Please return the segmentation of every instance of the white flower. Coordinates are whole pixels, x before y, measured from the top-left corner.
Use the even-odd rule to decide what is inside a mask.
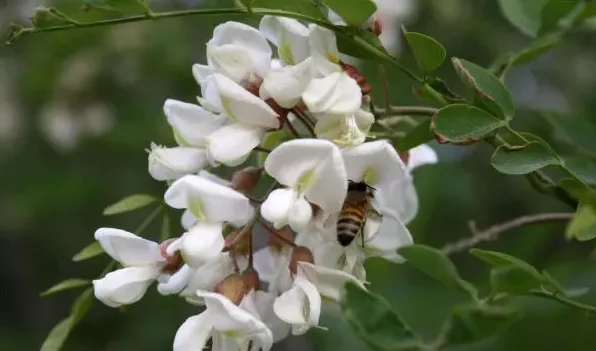
[[[182,289],[186,284],[187,272],[181,269],[176,273],[172,275],[163,271],[167,263],[166,257],[162,256],[160,248],[157,243],[145,239],[123,230],[111,228],[100,228],[95,233],[95,238],[100,244],[106,253],[125,267],[109,273],[102,278],[93,281],[95,297],[108,306],[115,307],[134,303],[141,299],[150,285],[156,280],[160,280],[160,288],[167,290]]]
[[[423,165],[434,164],[438,162],[438,158],[436,153],[429,145],[423,144],[409,150],[409,157],[407,165],[410,170],[413,170],[418,167]]]
[[[310,139],[299,139],[286,142],[280,145],[269,154],[264,164],[265,170],[281,184],[288,187],[272,191],[261,207],[261,213],[264,218],[273,223],[277,230],[288,223],[292,229],[299,231],[307,226],[312,217],[312,210],[309,202],[318,206],[326,213],[336,212],[341,209],[347,190],[347,179],[340,151],[334,144],[326,140]]]
[[[272,43],[278,48],[278,56],[286,65],[294,65],[299,63],[306,59],[309,55],[309,32],[308,28],[295,19],[273,16],[264,16],[261,21],[259,27],[260,32]]]
[[[251,150],[258,146],[267,130],[279,128],[278,114],[266,103],[229,78],[221,74],[216,73],[212,75],[214,84],[209,86],[206,90],[216,89],[224,112],[231,120],[232,124],[227,125],[210,134],[206,139],[208,153],[215,160],[229,166],[235,166],[244,162],[249,157]]]
[[[264,78],[263,82],[260,87],[260,97],[263,99],[273,98],[278,105],[288,109],[292,108],[300,101],[301,97],[309,83],[311,79],[311,67],[312,60],[308,58],[294,66],[288,66],[277,69],[270,70]]]
[[[187,285],[180,295],[185,298],[187,302],[199,305],[203,305],[203,299],[199,297],[196,293],[199,290],[212,291],[218,283],[222,281],[226,277],[234,272],[234,261],[228,253],[219,253],[218,255],[203,264],[197,269],[193,273],[192,277],[190,277]]]
[[[292,279],[289,267],[290,259],[292,250],[289,246],[285,246],[279,250],[267,246],[255,252],[253,256],[254,262],[254,267],[257,271],[261,280],[268,283],[268,292],[275,294],[286,291],[292,287]]]
[[[315,128],[316,137],[329,140],[341,147],[353,147],[362,144],[365,140],[371,127],[374,122],[374,116],[369,112],[359,109],[355,113],[343,115],[325,114],[317,115],[318,119]]]
[[[165,148],[152,144],[149,156],[149,172],[155,180],[169,180],[176,179],[184,175],[197,172],[208,164],[208,157],[205,147],[205,138],[211,133],[221,127],[225,123],[224,119],[206,110],[200,106],[175,100],[169,99],[164,103],[164,109],[168,122],[172,127],[175,138],[179,146],[174,148]]]
[[[165,201],[169,206],[179,209],[189,209],[198,220],[196,224],[168,247],[168,254],[180,250],[186,263],[196,269],[206,262],[216,257],[221,251],[224,245],[222,231],[224,222],[247,222],[254,211],[247,197],[232,189],[195,175],[187,175],[174,182],[166,192],[164,196]]]
[[[237,350],[248,351],[252,341],[252,350],[262,349],[264,351],[270,350],[273,342],[272,333],[264,323],[247,311],[236,305],[222,295],[198,290],[197,295],[205,301],[206,310],[198,315],[189,318],[181,325],[176,334],[173,347],[173,351],[196,351],[205,349],[208,339],[212,338],[212,351],[218,351]]]
[[[317,77],[324,77],[332,73],[341,71],[339,52],[336,41],[335,33],[328,29],[312,24],[309,27],[309,43],[310,53],[313,60],[313,74]]]
[[[321,296],[337,301],[342,297],[344,287],[347,282],[352,282],[364,288],[363,284],[354,277],[350,275],[340,271],[323,267],[305,262],[298,262],[297,267],[297,273],[292,288],[279,296],[275,301],[273,307],[275,312],[280,319],[292,325],[292,334],[297,335],[303,334],[309,329],[318,325],[321,307]]]
[[[240,305],[244,309],[263,322],[269,329],[272,333],[273,339],[273,343],[283,340],[289,334],[291,325],[283,321],[275,314],[273,306],[277,295],[258,290],[256,291],[251,291],[245,296]]]
[[[313,79],[306,88],[302,95],[302,99],[310,112],[315,114],[319,113],[334,114],[339,115],[355,113],[362,106],[362,92],[357,82],[344,72],[335,72],[323,78]]]
[[[267,41],[258,30],[243,23],[229,21],[219,25],[214,29],[213,36],[207,44],[207,57],[209,66],[213,67],[216,71],[224,74],[236,82],[241,83],[252,82],[263,76],[269,70],[270,66],[272,51]]]

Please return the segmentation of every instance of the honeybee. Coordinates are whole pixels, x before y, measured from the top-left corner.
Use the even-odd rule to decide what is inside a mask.
[[[362,242],[362,246],[364,246],[364,237],[363,230],[366,223],[366,219],[369,214],[381,215],[370,205],[373,198],[375,189],[363,182],[356,182],[349,180],[347,195],[337,221],[336,229],[337,233],[337,239],[340,245],[347,246],[352,243],[355,238],[360,235]]]

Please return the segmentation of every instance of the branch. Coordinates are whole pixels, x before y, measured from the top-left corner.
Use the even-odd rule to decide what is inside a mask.
[[[381,119],[390,117],[395,116],[413,116],[428,117],[433,115],[439,110],[433,107],[417,106],[390,106],[387,108],[374,108],[376,119]]]
[[[491,241],[498,239],[499,235],[507,231],[527,225],[530,225],[544,222],[565,221],[572,219],[575,213],[543,213],[545,214],[530,215],[524,216],[499,224],[494,225],[483,231],[477,229],[475,221],[469,221],[469,229],[473,236],[469,238],[464,238],[457,242],[445,245],[442,249],[443,253],[448,255],[466,250],[473,247],[482,242]]]
[[[596,307],[591,305],[585,304],[568,298],[559,294],[540,291],[531,291],[528,295],[540,297],[556,301],[574,308],[580,309],[593,316],[596,315]]]

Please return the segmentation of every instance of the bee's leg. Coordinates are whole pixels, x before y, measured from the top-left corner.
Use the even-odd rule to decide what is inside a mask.
[[[371,218],[382,219],[383,216],[384,215],[373,207],[371,205],[367,210],[367,217]]]
[[[362,248],[364,249],[365,245],[364,230],[364,225],[363,225],[360,231],[361,243]]]

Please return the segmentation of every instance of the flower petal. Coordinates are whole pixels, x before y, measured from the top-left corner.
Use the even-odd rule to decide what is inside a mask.
[[[347,115],[333,115],[327,114],[319,115],[315,130],[317,137],[329,140],[341,147],[353,147],[362,144],[365,140],[371,127],[374,122],[374,116],[370,113],[363,110],[358,110],[355,114]]]
[[[371,257],[379,256],[396,263],[403,262],[403,258],[397,254],[397,250],[401,247],[413,244],[413,239],[408,229],[397,217],[396,213],[383,212],[383,217],[380,228],[377,234],[373,239],[366,243],[367,252]]]
[[[210,74],[203,79],[201,86],[201,93],[202,97],[198,97],[199,104],[203,107],[215,113],[222,113],[224,109],[223,108],[221,99],[218,87],[215,80],[214,74]]]
[[[303,100],[310,112],[315,113],[342,114],[353,114],[362,106],[362,92],[357,82],[344,72],[335,72],[323,78],[313,79],[308,85],[302,95]]]
[[[182,139],[183,143],[181,146],[187,146],[204,147],[206,136],[221,127],[226,121],[226,119],[218,116],[200,106],[175,100],[167,99],[163,108],[169,124],[173,127],[178,137]]]
[[[205,311],[198,315],[190,317],[179,327],[176,333],[173,346],[173,351],[196,351],[205,349],[208,340],[212,332],[212,326],[210,322],[210,311]]]
[[[343,150],[343,155],[348,179],[357,182],[363,181],[367,175],[371,178],[366,180],[369,185],[380,184],[378,185],[386,184],[404,179],[408,177],[408,172],[406,167],[393,147],[385,140],[368,142],[354,148]]]
[[[409,150],[409,155],[408,166],[410,170],[412,170],[420,166],[429,164],[433,164],[438,162],[438,158],[436,153],[429,145],[423,144]]]
[[[298,335],[304,334],[310,327],[318,325],[321,306],[321,298],[315,286],[303,277],[297,276],[291,289],[285,292],[275,299],[273,306],[274,311],[278,318],[287,323],[292,324],[292,335]]]
[[[264,16],[261,21],[259,26],[259,30],[264,36],[268,40],[278,47],[278,55],[287,65],[294,65],[306,59],[309,55],[309,32],[308,28],[295,19],[273,16]]]
[[[149,174],[155,179],[160,181],[177,179],[185,175],[197,172],[208,164],[205,149],[186,147],[164,148],[152,145],[152,149],[149,155]]]
[[[298,232],[304,230],[308,225],[312,217],[313,212],[311,206],[303,197],[299,197],[294,203],[290,210],[288,214],[288,224],[294,231]]]
[[[180,251],[184,259],[185,263],[194,268],[198,268],[207,262],[218,256],[224,246],[224,239],[222,233],[223,226],[221,222],[213,223],[199,222],[181,237],[182,241]]]
[[[191,268],[187,265],[183,265],[178,271],[173,274],[161,274],[158,278],[159,283],[157,287],[159,293],[163,295],[168,295],[177,294],[181,292],[187,285],[194,274],[195,270]]]
[[[309,27],[309,43],[310,53],[313,59],[313,70],[317,77],[324,77],[334,72],[340,72],[341,68],[339,65],[339,52],[337,46],[335,34],[331,30],[312,24]]]
[[[219,92],[223,107],[227,115],[234,120],[247,125],[264,127],[265,128],[279,128],[278,115],[267,103],[251,93],[229,78],[222,74],[214,73],[213,77]]]
[[[211,321],[215,330],[230,335],[234,335],[238,341],[252,340],[265,351],[270,350],[273,342],[273,337],[271,332],[264,323],[257,319],[250,313],[235,305],[223,295],[203,291],[199,291],[197,295],[203,298],[207,309],[211,314]]]
[[[311,69],[311,61],[310,58],[294,66],[287,66],[283,68],[275,70],[271,70],[265,77],[260,87],[260,97],[265,100],[272,97],[279,106],[289,109],[295,106],[300,100],[302,95],[311,79],[310,71]]]
[[[159,245],[152,241],[140,237],[124,230],[112,228],[99,228],[94,235],[95,239],[99,242],[105,252],[114,259],[125,266],[133,266],[150,265],[165,261],[160,252]]]
[[[214,30],[212,39],[207,44],[208,63],[238,81],[245,79],[252,73],[262,77],[269,68],[272,54],[271,49],[267,41],[257,29],[242,23],[229,21],[217,26]],[[226,56],[231,52],[235,50],[236,54],[230,58]],[[224,55],[220,52],[225,50]]]
[[[165,201],[169,206],[179,209],[194,208],[190,205],[199,205],[203,216],[207,220],[212,222],[235,221],[239,221],[248,220],[252,215],[254,210],[245,196],[234,190],[201,177],[193,175],[187,175],[174,182],[166,192],[164,196]]]
[[[306,278],[314,285],[321,295],[339,302],[343,293],[344,287],[347,282],[351,282],[358,285],[364,289],[364,284],[353,276],[342,271],[319,266],[305,262],[298,262],[298,275]]]
[[[245,162],[254,148],[260,144],[261,140],[265,133],[265,129],[261,127],[247,126],[239,124],[233,124],[223,127],[211,134],[208,138],[208,144],[207,148],[208,152],[213,159],[227,166],[236,166]]]
[[[215,286],[227,276],[233,272],[234,268],[233,260],[228,253],[219,253],[216,257],[206,262],[195,270],[193,275],[190,279],[188,284],[181,294],[182,296],[195,300],[195,302],[199,302],[196,293],[199,290],[212,291]]]
[[[271,330],[273,338],[273,343],[283,340],[290,332],[290,325],[279,318],[274,312],[273,305],[276,298],[276,295],[262,291],[252,291],[242,302],[241,307],[242,307],[248,310],[254,310],[256,313],[256,317],[258,318]],[[246,306],[247,302],[251,304],[251,307]]]
[[[380,190],[376,193],[375,198],[379,204],[380,208],[396,213],[398,218],[404,223],[410,223],[415,217],[419,209],[418,196],[413,181],[412,177],[408,175],[405,179],[400,180],[393,182],[384,184],[377,189]]]
[[[340,210],[346,195],[347,187],[347,179],[340,151],[334,144],[326,140],[310,139],[298,139],[282,143],[269,154],[264,164],[265,170],[281,184],[303,191],[308,201],[317,204],[324,212],[336,212]]]
[[[209,65],[195,64],[192,67],[192,73],[195,79],[200,86],[202,86],[204,82],[207,78],[208,77],[214,73],[215,73],[215,69]]]
[[[276,189],[271,192],[261,206],[261,214],[263,218],[272,223],[276,229],[279,229],[286,225],[289,221],[288,216],[296,200],[297,194],[293,191],[289,189]]]
[[[152,282],[157,278],[160,273],[160,265],[150,265],[148,266],[130,267],[124,268],[108,273],[102,279],[93,280],[94,292],[96,298],[105,304],[110,307],[117,307],[134,303],[141,299]]]

